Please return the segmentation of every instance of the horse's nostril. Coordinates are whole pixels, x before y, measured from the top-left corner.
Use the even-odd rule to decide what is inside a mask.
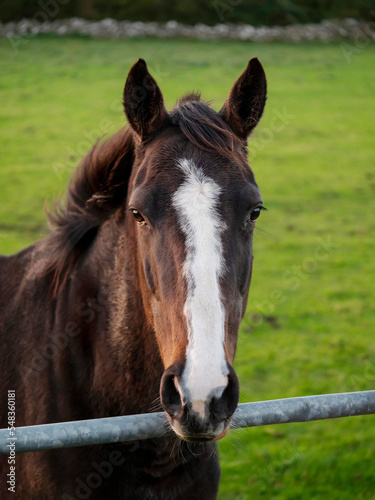
[[[165,371],[163,375],[161,380],[160,391],[161,400],[163,408],[171,417],[175,418],[181,416],[183,410],[183,406],[180,394],[176,387],[175,381],[179,379],[182,369],[177,365],[173,365]]]
[[[209,407],[210,415],[211,420],[215,423],[221,422],[230,418],[236,409],[238,404],[239,398],[239,383],[238,378],[233,368],[234,367],[229,366],[228,383],[222,394],[221,398],[213,398],[210,403]]]

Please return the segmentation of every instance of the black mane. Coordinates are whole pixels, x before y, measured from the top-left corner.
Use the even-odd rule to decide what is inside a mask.
[[[57,205],[53,211],[48,213],[49,220],[54,228],[50,237],[50,258],[46,271],[53,273],[53,281],[55,292],[61,283],[66,281],[67,275],[78,257],[93,241],[99,228],[122,204],[126,195],[131,169],[134,159],[134,149],[133,134],[130,129],[122,129],[117,134],[102,142],[97,142],[83,159],[76,169],[67,191],[65,203]]]

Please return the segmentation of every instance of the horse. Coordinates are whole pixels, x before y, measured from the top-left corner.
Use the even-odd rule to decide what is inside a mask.
[[[173,435],[157,439],[16,454],[15,459],[15,498],[33,500],[53,499],[210,500],[217,497],[221,473],[216,442],[226,435],[239,399],[239,382],[233,366],[240,323],[245,312],[252,272],[254,224],[264,206],[254,175],[248,164],[247,138],[259,122],[265,106],[267,86],[264,70],[257,58],[252,58],[233,86],[218,113],[196,93],[184,95],[168,113],[161,90],[141,58],[131,68],[124,87],[123,102],[128,125],[111,137],[97,142],[79,164],[69,185],[65,199],[48,212],[52,230],[45,238],[14,255],[0,257],[0,302],[2,427],[8,427],[6,398],[15,396],[16,426],[21,426],[152,412],[164,409]],[[10,456],[2,457],[1,498],[6,498],[12,487],[7,478]]]

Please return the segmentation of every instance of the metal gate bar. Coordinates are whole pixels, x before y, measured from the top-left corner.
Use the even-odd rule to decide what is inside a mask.
[[[15,428],[15,435],[11,437],[9,429],[0,429],[0,454],[8,454],[12,443],[16,453],[40,450],[64,448],[97,444],[110,443],[165,437],[173,434],[167,420],[166,413],[154,413],[66,422]],[[237,408],[231,423],[231,428],[241,428],[293,422],[301,422],[362,415],[375,414],[375,390],[368,391],[299,397],[241,404]]]

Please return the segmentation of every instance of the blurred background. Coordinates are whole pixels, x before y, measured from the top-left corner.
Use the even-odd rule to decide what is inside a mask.
[[[59,6],[58,18],[77,17],[94,20],[102,19],[107,17],[121,20],[166,22],[172,20],[189,24],[200,22],[210,25],[218,23],[217,9],[225,9],[225,22],[236,23],[240,22],[257,26],[262,24],[269,25],[318,22],[325,19],[342,18],[356,18],[366,20],[373,20],[371,12],[375,5],[373,0],[316,0],[204,0],[192,0],[188,1],[174,0],[107,0],[48,0],[37,2],[30,0],[2,0],[0,7],[0,19],[4,22],[33,17],[44,5],[46,9],[54,9],[54,4]]]
[[[31,29],[18,35],[11,26],[0,41],[0,138],[0,252],[10,255],[49,233],[43,207],[63,192],[77,163],[98,137],[110,135],[126,124],[121,104],[123,87],[128,70],[139,57],[144,58],[163,91],[169,109],[183,93],[196,89],[219,110],[237,76],[243,71],[250,57],[258,56],[268,76],[269,96],[264,117],[249,141],[249,159],[268,210],[260,218],[254,241],[255,263],[247,313],[240,330],[236,368],[241,384],[241,402],[369,389],[375,389],[375,260],[374,256],[375,212],[375,47],[373,37],[375,10],[374,1],[231,0],[193,1],[48,0],[39,3],[22,0],[4,0],[0,5],[0,19],[4,23],[24,18],[53,21],[77,16],[94,21],[109,17],[117,20],[218,24],[289,25],[350,18],[343,33],[326,42],[255,42],[250,40],[182,38],[177,34],[167,39],[147,36],[103,38],[79,34],[67,36],[39,34]],[[220,500],[280,499],[332,500],[375,499],[375,415],[301,424],[290,424],[233,431],[219,444],[223,471]]]

